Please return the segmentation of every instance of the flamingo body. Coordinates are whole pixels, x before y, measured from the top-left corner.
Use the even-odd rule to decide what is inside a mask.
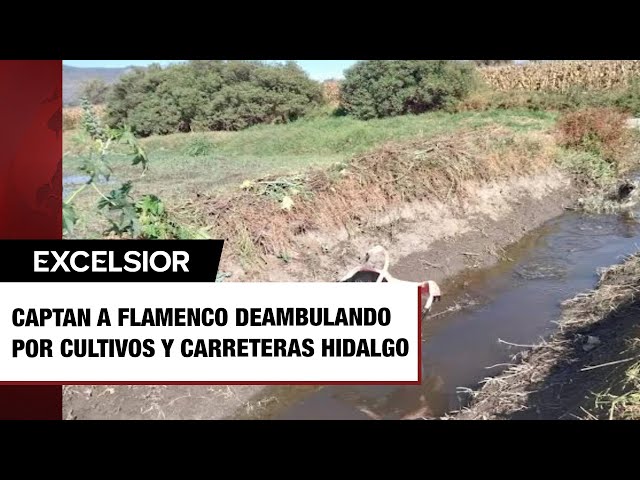
[[[439,287],[436,282],[430,280],[422,282],[417,282],[398,279],[393,276],[388,272],[389,264],[389,256],[387,250],[383,247],[378,245],[369,250],[365,256],[365,262],[361,265],[353,269],[342,278],[339,282],[373,282],[377,283],[400,282],[411,284],[420,288],[423,313],[429,311],[434,301],[439,301],[441,297],[441,292]],[[375,268],[369,264],[374,254],[384,253],[384,264],[381,269]]]

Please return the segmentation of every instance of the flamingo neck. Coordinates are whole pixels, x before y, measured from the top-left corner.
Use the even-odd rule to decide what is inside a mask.
[[[379,273],[379,274],[378,278],[376,282],[379,283],[383,281],[387,275],[390,261],[389,263],[389,257],[388,253],[385,248],[384,253],[384,263],[383,268]]]
[[[389,267],[390,261],[388,252],[387,252],[385,248],[384,255],[384,259],[383,271],[386,272],[387,272]]]

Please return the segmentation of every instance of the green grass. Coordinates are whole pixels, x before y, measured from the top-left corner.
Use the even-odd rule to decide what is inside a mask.
[[[140,177],[140,169],[129,164],[131,158],[124,155],[112,155],[110,159],[116,181],[134,180],[134,194],[157,194],[169,206],[177,206],[181,209],[198,194],[211,194],[222,190],[239,187],[245,180],[258,178],[267,174],[282,175],[302,172],[312,166],[325,166],[348,159],[355,155],[377,147],[387,142],[422,136],[427,137],[464,128],[478,128],[493,124],[517,130],[544,130],[552,126],[556,117],[553,113],[522,110],[493,110],[495,111],[450,113],[438,112],[367,121],[327,115],[298,121],[285,125],[261,125],[237,132],[214,132],[177,134],[144,138],[141,142],[148,152],[150,169],[144,177]],[[95,192],[88,188],[76,198],[80,219],[75,236],[82,238],[99,237],[100,225],[105,222],[95,215]],[[64,132],[64,176],[78,175],[87,140],[79,130]],[[105,193],[115,187],[101,186]]]
[[[480,127],[490,123],[497,123],[517,129],[541,128],[552,123],[554,117],[549,114],[539,114],[525,111],[519,112],[492,111],[490,112],[469,112],[453,114],[436,112],[415,116],[411,115],[365,121],[356,120],[349,117],[331,117],[299,121],[282,127],[266,125],[258,126],[228,137],[218,142],[218,148],[221,154],[239,155],[275,156],[279,155],[296,156],[300,155],[349,157],[354,154],[360,153],[387,141],[422,135],[430,135],[464,126]]]
[[[608,409],[608,419],[613,420],[640,420],[640,362],[636,362],[625,371],[625,377],[622,382],[622,388],[618,387],[623,393],[613,394],[610,390],[596,395],[596,407]],[[640,343],[640,339],[634,338],[635,343]]]
[[[157,187],[160,191],[210,191],[240,184],[244,180],[267,174],[285,174],[301,171],[310,166],[321,166],[344,160],[389,141],[418,136],[428,136],[461,128],[478,128],[492,123],[518,130],[541,130],[551,126],[555,119],[555,114],[544,112],[494,110],[496,111],[451,113],[438,112],[367,121],[356,120],[348,117],[325,117],[302,120],[286,125],[261,125],[238,132],[213,132],[193,134],[178,134],[150,137],[142,141],[150,156],[150,171],[140,184]],[[80,163],[82,138],[78,132],[65,132],[65,147],[64,167],[65,175],[77,174]],[[126,157],[114,158],[114,163],[124,176],[136,175],[137,170],[128,168]],[[193,148],[204,144],[207,148]]]

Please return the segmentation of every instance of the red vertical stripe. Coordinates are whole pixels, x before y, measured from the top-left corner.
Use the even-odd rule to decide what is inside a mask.
[[[423,375],[422,374],[423,370],[422,363],[422,317],[423,319],[422,310],[422,297],[424,288],[420,285],[418,288],[418,353],[418,383],[421,384],[423,379]]]
[[[0,238],[27,239],[61,239],[62,155],[62,61],[0,61]],[[62,388],[58,386],[1,386],[0,391],[0,419],[62,419]],[[5,258],[11,260],[10,252],[2,252]]]

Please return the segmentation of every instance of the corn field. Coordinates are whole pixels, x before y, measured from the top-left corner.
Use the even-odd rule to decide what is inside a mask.
[[[479,68],[480,75],[486,83],[494,89],[502,91],[517,90],[565,92],[573,88],[577,87],[589,90],[606,90],[624,87],[635,77],[640,78],[640,60],[619,61],[615,60],[591,61],[555,61],[517,65],[486,67]]]
[[[340,83],[335,80],[327,80],[322,83],[323,95],[326,103],[332,106],[337,106],[340,102]]]
[[[77,106],[75,107],[63,107],[63,129],[67,130],[71,130],[79,127],[82,118],[83,112],[82,107]],[[96,105],[95,108],[96,113],[99,117],[103,117],[105,113],[105,109],[103,105]]]

